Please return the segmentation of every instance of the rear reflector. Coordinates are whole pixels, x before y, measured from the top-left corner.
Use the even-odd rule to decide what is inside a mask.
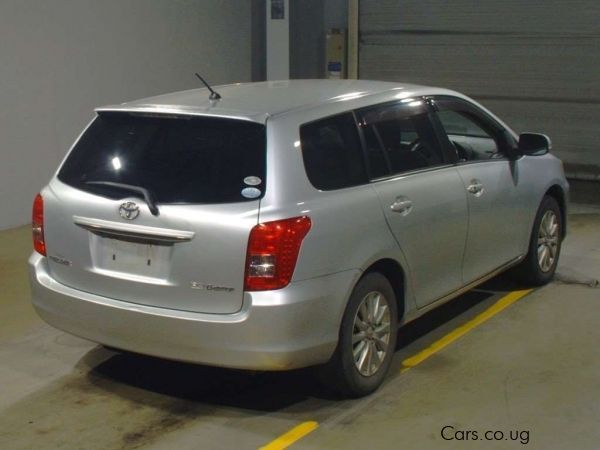
[[[44,237],[44,215],[43,200],[42,196],[38,193],[35,198],[33,203],[32,216],[32,228],[33,242],[34,250],[42,255],[46,256],[46,247]]]
[[[255,291],[280,289],[288,285],[292,277],[294,271],[302,241],[311,228],[311,221],[309,217],[303,216],[288,219],[262,223],[255,226],[251,231],[248,244],[244,290],[249,291]]]

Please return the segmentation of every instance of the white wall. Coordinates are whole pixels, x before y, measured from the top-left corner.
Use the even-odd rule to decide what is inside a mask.
[[[32,199],[53,173],[74,139],[93,115],[92,110],[95,106],[129,100],[161,93],[197,87],[199,83],[193,75],[194,70],[201,72],[208,81],[215,84],[251,80],[251,2],[233,0],[0,0],[0,230],[29,222]]]
[[[266,74],[267,80],[281,80],[290,78],[290,50],[289,25],[290,15],[289,0],[283,0],[284,14],[284,19],[273,19],[271,16],[271,2],[268,1],[265,13],[266,27]]]

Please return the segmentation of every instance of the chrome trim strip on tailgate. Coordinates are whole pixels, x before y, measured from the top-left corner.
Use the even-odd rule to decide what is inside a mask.
[[[98,219],[77,216],[73,216],[74,223],[79,226],[90,231],[107,235],[118,237],[122,237],[151,240],[165,242],[184,242],[192,240],[195,236],[195,232],[145,226],[141,225],[126,224]]]

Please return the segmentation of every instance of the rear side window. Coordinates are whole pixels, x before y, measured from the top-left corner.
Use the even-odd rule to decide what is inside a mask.
[[[367,154],[372,177],[376,178],[391,174],[397,174],[446,164],[444,155],[425,106],[422,101],[414,101],[409,103],[403,102],[382,105],[365,109],[359,112],[367,150]]]
[[[135,115],[127,113],[101,113],[87,130],[76,145],[58,174],[60,180],[76,188],[114,198],[121,198],[132,193],[118,188],[87,183],[101,181],[132,185],[144,188],[151,192],[158,203],[225,203],[247,201],[261,196],[265,186],[265,169],[266,149],[264,125],[243,121],[217,118],[149,116]],[[241,192],[250,185],[255,188],[250,196],[247,189]]]
[[[300,131],[303,158],[306,172],[310,181],[316,189],[327,190],[333,190],[363,184],[368,182],[360,140],[354,118],[351,113],[347,113],[306,124],[301,126]]]

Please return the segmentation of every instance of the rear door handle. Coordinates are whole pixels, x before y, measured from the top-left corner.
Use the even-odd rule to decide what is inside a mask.
[[[406,197],[400,196],[390,205],[390,209],[394,212],[400,213],[402,215],[406,215],[410,213],[412,209],[412,201]]]

